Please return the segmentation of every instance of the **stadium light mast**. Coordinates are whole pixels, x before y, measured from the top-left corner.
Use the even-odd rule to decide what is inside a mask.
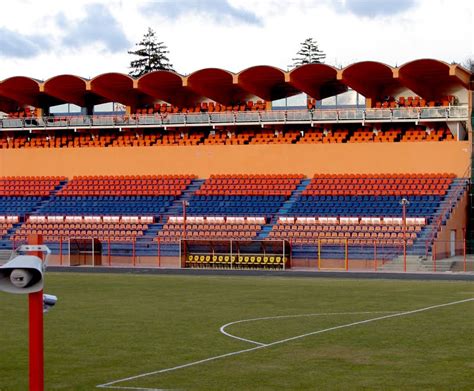
[[[404,272],[408,271],[407,270],[406,247],[407,247],[406,233],[407,229],[406,218],[406,209],[407,207],[410,203],[408,199],[404,197],[403,197],[400,202],[402,206],[402,219],[403,239],[403,258]]]

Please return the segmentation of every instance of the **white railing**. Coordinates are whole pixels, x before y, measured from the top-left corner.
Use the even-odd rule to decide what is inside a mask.
[[[452,106],[448,107],[399,108],[389,109],[333,109],[303,110],[285,110],[234,112],[192,113],[169,113],[149,115],[103,115],[84,116],[80,115],[68,116],[55,116],[34,118],[6,118],[0,119],[0,129],[66,128],[109,127],[163,127],[186,126],[210,126],[218,124],[234,125],[245,124],[277,124],[308,123],[306,124],[340,122],[383,122],[412,121],[467,120],[470,116],[468,106]]]

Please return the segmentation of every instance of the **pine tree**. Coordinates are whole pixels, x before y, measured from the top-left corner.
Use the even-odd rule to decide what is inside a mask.
[[[150,27],[140,42],[136,44],[137,48],[135,51],[128,51],[129,54],[140,57],[136,60],[131,61],[129,76],[138,77],[149,72],[157,70],[173,70],[173,65],[169,62],[167,46],[162,42],[158,42],[155,32]]]
[[[463,63],[462,65],[467,69],[471,71],[471,73],[474,73],[474,58],[467,58]]]
[[[307,38],[304,42],[300,43],[301,47],[297,54],[298,57],[292,59],[293,61],[293,67],[295,67],[306,64],[315,63],[320,63],[324,62],[326,55],[323,51],[319,50],[318,43],[311,38]]]

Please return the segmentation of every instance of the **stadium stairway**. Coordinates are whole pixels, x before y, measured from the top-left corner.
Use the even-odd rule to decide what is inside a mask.
[[[23,223],[24,222],[20,222],[13,224],[13,225],[9,230],[8,228],[7,234],[0,238],[0,248],[3,249],[13,250],[13,244],[11,240],[10,239],[16,231],[16,230],[20,228]]]
[[[415,256],[422,256],[424,259],[431,256],[432,238],[435,237],[435,232],[437,229],[437,223],[440,216],[442,219],[442,225],[446,224],[446,223],[449,218],[451,213],[460,200],[467,188],[468,184],[468,180],[465,178],[454,178],[444,198],[437,207],[434,215],[429,219],[429,223],[421,232],[411,248],[407,250],[407,254]]]
[[[155,223],[149,225],[143,236],[137,239],[138,255],[151,255],[148,253],[156,254],[157,250],[157,244],[155,240],[158,236],[158,232],[162,229],[165,223],[170,216],[181,216],[183,213],[183,202],[190,200],[193,195],[201,186],[205,180],[201,179],[195,179],[190,184],[183,192],[181,196],[176,198],[163,215],[154,217],[157,218]],[[176,247],[176,245],[168,244],[163,246],[165,254],[168,247]]]
[[[258,234],[255,240],[263,240],[267,238],[273,227],[277,222],[279,217],[287,215],[288,212],[301,194],[306,188],[311,181],[311,179],[302,179],[300,183],[297,187],[292,193],[292,194],[283,204],[279,211],[272,217],[268,223],[264,225]]]
[[[61,183],[53,189],[49,196],[43,199],[37,204],[35,209],[29,214],[31,215],[36,215],[40,214],[40,212],[43,206],[47,204],[50,200],[54,198],[59,191],[60,190],[66,185],[68,181],[64,180],[59,182]]]
[[[0,250],[0,265],[1,265],[9,261],[12,253],[11,252],[10,250]]]
[[[420,256],[412,255],[407,255],[407,272],[421,272],[428,273],[434,271],[434,265],[433,259]],[[404,266],[404,262],[403,255],[401,255],[379,267],[379,270],[387,272],[403,271]],[[436,261],[436,272],[445,272],[450,271],[455,263],[454,259],[449,258],[445,259]]]

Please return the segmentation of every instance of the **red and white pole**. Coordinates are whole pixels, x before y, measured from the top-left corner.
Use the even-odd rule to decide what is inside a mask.
[[[43,290],[29,294],[29,391],[44,391],[44,340],[43,317]],[[33,245],[39,245],[43,244],[42,235],[32,235],[28,237],[28,244]],[[43,252],[31,252],[29,255],[37,256],[43,259]]]

